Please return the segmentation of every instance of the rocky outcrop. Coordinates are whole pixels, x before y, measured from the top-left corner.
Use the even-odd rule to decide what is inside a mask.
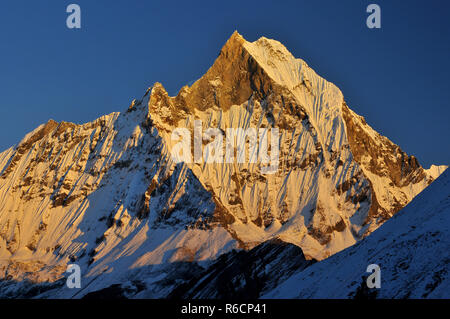
[[[296,271],[275,288],[263,294],[261,298],[340,299],[365,299],[369,298],[392,299],[448,299],[450,295],[450,257],[448,253],[450,214],[450,172],[446,171],[404,208],[380,227],[377,231],[353,246],[309,267]],[[366,279],[371,273],[366,270],[371,263],[379,266],[381,270],[381,289],[368,289]]]

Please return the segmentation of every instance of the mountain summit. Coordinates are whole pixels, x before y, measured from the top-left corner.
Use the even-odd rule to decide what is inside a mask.
[[[340,90],[336,86],[317,75],[303,60],[297,59],[280,43],[263,37],[250,44],[236,31],[226,43],[214,64],[207,73],[190,87],[184,87],[176,97],[169,98],[158,85],[158,97],[149,101],[150,116],[159,130],[171,134],[174,128],[182,126],[193,130],[192,122],[199,119],[208,127],[216,127],[224,131],[229,127],[255,128],[276,127],[282,130],[279,169],[274,176],[263,176],[258,165],[191,165],[190,167],[203,184],[211,188],[215,198],[236,220],[226,228],[248,245],[276,236],[300,246],[310,256],[321,259],[342,249],[368,234],[393,215],[438,176],[442,168],[424,170],[414,156],[409,156],[396,145],[376,132],[359,116],[349,109]],[[170,134],[164,134],[164,140],[170,140]]]
[[[142,276],[149,278],[145,285],[154,287],[149,297],[167,296],[172,278],[167,269],[175,269],[176,279],[182,281],[233,249],[248,250],[265,242],[278,243],[301,249],[304,260],[321,260],[355,243],[375,230],[439,176],[445,167],[422,168],[414,156],[409,156],[387,138],[380,135],[348,107],[340,90],[317,74],[302,59],[297,59],[279,42],[264,37],[250,43],[235,31],[223,47],[212,67],[194,85],[183,87],[177,95],[171,98],[159,82],[150,87],[141,99],[135,99],[125,112],[109,114],[84,125],[50,121],[30,133],[17,145],[0,154],[0,276],[11,281],[60,282],[68,263],[78,263],[89,284],[78,297],[114,284]],[[269,129],[278,129],[279,159],[273,174],[266,174],[262,163],[250,160],[252,151],[245,152],[247,161],[217,162],[209,163],[205,158],[191,162],[176,162],[173,155],[179,142],[172,137],[181,129],[191,132],[212,130],[239,147],[250,147],[252,130],[259,132]],[[205,133],[199,136],[203,152],[220,140]],[[58,297],[73,297],[76,292],[61,287]],[[227,136],[229,129],[237,129],[235,136]]]

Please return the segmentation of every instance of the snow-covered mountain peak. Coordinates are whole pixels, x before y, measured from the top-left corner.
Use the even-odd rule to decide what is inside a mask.
[[[125,112],[111,114],[82,125],[49,121],[27,135],[19,145],[0,153],[0,275],[14,279],[27,277],[32,268],[36,280],[52,280],[60,275],[62,267],[70,261],[79,263],[88,277],[119,273],[157,265],[164,267],[175,262],[209,262],[234,248],[248,249],[269,240],[278,240],[300,247],[307,259],[321,260],[355,243],[372,232],[404,206],[442,172],[442,168],[423,169],[415,158],[404,153],[398,146],[379,134],[347,106],[340,89],[318,75],[303,61],[294,57],[280,42],[263,38],[249,43],[236,31],[226,43],[211,68],[195,84],[183,87],[176,96],[170,96],[161,83],[155,83],[141,98],[132,100]],[[176,129],[186,129],[194,136],[195,121],[200,121],[200,161],[177,161],[172,153],[179,141],[172,137]],[[252,152],[249,132],[279,130],[279,136],[263,153],[260,142]],[[207,162],[208,152],[213,145],[231,146],[232,160]],[[261,154],[268,156],[278,149],[278,155],[269,175]],[[188,153],[195,148],[194,138],[185,141]],[[203,134],[208,128],[217,133],[215,138]],[[265,138],[254,134],[259,142]]]
[[[408,156],[396,145],[373,130],[363,118],[349,109],[340,90],[334,85],[315,73],[303,60],[295,58],[280,42],[262,37],[254,42],[248,42],[236,31],[226,43],[211,68],[190,87],[184,87],[176,97],[170,97],[159,83],[154,86],[149,101],[149,116],[171,152],[174,143],[171,133],[177,128],[184,127],[193,132],[193,122],[201,120],[203,129],[218,128],[224,133],[230,128],[252,129],[275,127],[281,130],[280,143],[280,161],[275,175],[271,177],[263,176],[260,163],[219,164],[192,163],[188,164],[205,188],[211,190],[217,201],[229,215],[234,216],[234,223],[224,225],[235,237],[248,244],[276,237],[301,246],[307,256],[320,259],[353,243],[375,229],[402,207],[433,180],[434,176],[422,168],[414,156]]]

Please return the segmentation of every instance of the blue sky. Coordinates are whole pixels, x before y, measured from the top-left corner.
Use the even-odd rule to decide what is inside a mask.
[[[294,1],[196,1],[80,0],[62,1],[40,0],[1,0],[0,6],[0,149],[4,150],[18,142],[28,132],[49,119],[84,123],[105,114],[126,109],[133,98],[142,96],[146,89],[158,80],[174,95],[182,86],[197,79],[210,67],[226,40],[236,28],[247,40],[253,41],[262,36],[279,40],[297,57],[304,59],[316,72],[337,85],[343,92],[349,106],[365,118],[370,125],[399,145],[408,153],[417,156],[422,165],[450,164],[450,107],[450,58],[450,24],[448,20],[450,2],[445,0],[419,1],[388,0]],[[71,3],[79,4],[82,11],[82,29],[72,31],[66,27],[66,7]],[[366,6],[375,2],[381,6],[382,27],[379,31],[366,28]]]

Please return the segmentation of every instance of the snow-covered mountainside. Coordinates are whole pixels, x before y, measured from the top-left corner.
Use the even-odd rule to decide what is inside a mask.
[[[388,298],[450,298],[450,171],[446,170],[442,175],[402,210],[372,234],[355,245],[302,271],[297,272],[271,291],[261,297],[266,298],[346,298],[365,297]],[[366,269],[369,264],[376,264],[380,266],[381,272],[381,289],[364,290],[365,282],[362,277],[367,277]]]
[[[433,181],[445,168],[435,166],[425,171],[414,156],[408,156],[396,145],[373,130],[363,118],[349,109],[340,90],[315,73],[304,61],[294,58],[281,43],[264,38],[249,43],[236,31],[224,46],[212,67],[192,86],[183,87],[177,96],[171,98],[160,83],[156,83],[139,99],[135,99],[125,112],[107,115],[84,125],[50,121],[31,132],[17,145],[0,154],[0,278],[4,278],[4,295],[12,295],[15,286],[23,288],[25,282],[60,282],[68,263],[79,263],[87,286],[81,291],[60,290],[58,297],[79,297],[141,275],[151,279],[132,288],[135,292],[143,285],[154,287],[149,297],[167,296],[181,279],[199,272],[218,257],[235,249],[250,249],[270,240],[277,240],[300,247],[306,259],[321,260],[354,244],[372,232],[404,206]],[[204,131],[204,137],[189,143],[194,155],[196,142],[206,151],[221,139],[217,137],[226,135],[226,144],[234,143],[243,149],[251,144],[250,129],[272,128],[268,156],[273,154],[279,143],[279,162],[252,161],[255,155],[249,150],[245,161],[207,162],[206,158],[189,162],[178,162],[174,156],[180,141],[172,136],[179,128]],[[228,136],[229,128],[240,129],[235,136]],[[273,129],[279,129],[279,139],[274,140]],[[206,136],[208,127],[216,136]],[[172,278],[164,278],[173,267]]]

